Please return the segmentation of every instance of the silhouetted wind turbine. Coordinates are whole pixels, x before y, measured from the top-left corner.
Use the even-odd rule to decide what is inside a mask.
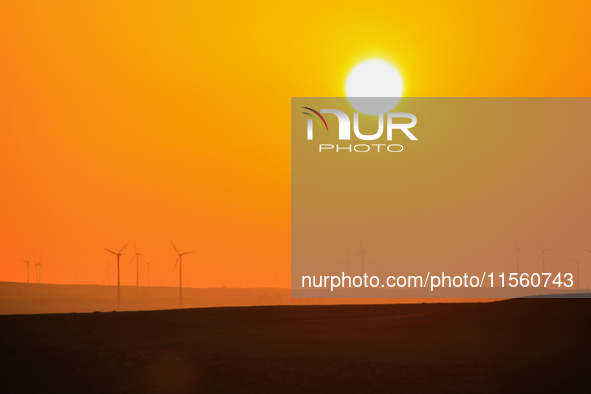
[[[145,257],[144,255],[138,252],[137,253],[135,242],[134,243],[134,250],[135,254],[130,261],[130,263],[134,260],[132,259],[136,259],[136,286],[140,287],[139,286],[139,258],[140,256]]]
[[[171,242],[171,243],[176,252],[178,256],[174,266],[173,271],[173,273],[176,268],[176,265],[179,264],[180,279],[179,284],[179,299],[180,305],[182,308],[182,256],[183,256],[190,253],[195,253],[193,252],[188,252],[180,253],[172,241]]]
[[[541,256],[543,266],[542,275],[545,271],[545,252],[552,250],[553,249],[543,249],[539,242],[538,243],[541,251],[540,256],[538,259],[538,261]]]
[[[516,239],[516,247],[515,251],[510,255],[516,254],[517,262],[517,271],[518,277],[520,272],[519,259],[519,255],[524,253],[519,249],[518,244]]]
[[[361,254],[361,271],[362,276],[365,272],[364,271],[364,260],[363,258],[364,254],[371,254],[363,249],[362,240],[360,237],[360,244],[361,248],[359,252],[358,252],[352,257],[355,257],[360,254]]]
[[[380,274],[380,269],[381,265],[380,260],[381,256],[378,256],[376,263],[377,269],[377,274],[378,278]]]
[[[44,269],[42,270],[46,269],[42,266],[41,262],[37,262],[35,265],[36,268],[37,266],[37,283],[42,283],[41,280],[41,270]]]
[[[27,265],[27,283],[30,283],[30,265],[31,261],[29,260],[20,260],[26,263]]]
[[[156,259],[151,259],[153,260],[146,261],[147,267],[147,272],[148,286],[150,286],[150,263],[151,263]]]
[[[569,261],[575,262],[577,265],[577,292],[579,289],[579,266],[580,260],[582,256],[580,256],[578,260],[572,260],[572,259]]]
[[[113,254],[117,256],[117,305],[119,308],[120,304],[120,257],[122,253],[122,252],[129,243],[128,241],[117,253],[105,248],[104,249]]]
[[[339,263],[347,263],[347,275],[350,275],[350,266],[353,264],[350,257],[350,253],[349,250],[348,250],[346,259],[343,260]]]

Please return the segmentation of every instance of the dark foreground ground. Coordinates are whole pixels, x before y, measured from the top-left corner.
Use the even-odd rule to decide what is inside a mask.
[[[163,311],[51,315],[0,316],[0,392],[5,393],[273,393],[567,393],[591,392],[591,299],[521,299],[482,304],[440,304],[333,306],[289,306],[195,309]]]

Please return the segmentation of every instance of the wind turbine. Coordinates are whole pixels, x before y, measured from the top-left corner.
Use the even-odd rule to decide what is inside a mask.
[[[339,262],[342,263],[347,263],[347,275],[350,275],[350,266],[353,265],[353,262],[351,261],[350,254],[349,250],[348,250],[346,259],[345,259]]]
[[[147,272],[148,286],[150,286],[150,263],[151,263],[156,259],[151,259],[153,260],[146,261],[147,267]]]
[[[541,251],[540,256],[538,259],[538,261],[540,257],[542,260],[543,266],[542,275],[545,271],[545,252],[552,250],[553,249],[543,249],[539,242],[538,243]]]
[[[577,265],[577,292],[579,289],[579,266],[580,260],[582,256],[580,256],[578,260],[572,260],[572,259],[569,261],[575,262]]]
[[[35,265],[35,266],[37,269],[37,283],[42,283],[41,280],[41,272],[42,268],[43,270],[46,269],[42,266],[41,262],[37,262]]]
[[[179,300],[181,308],[182,306],[182,256],[183,256],[190,253],[195,253],[193,252],[188,252],[180,253],[172,241],[171,242],[171,243],[176,252],[178,256],[174,266],[173,271],[173,273],[176,268],[176,265],[179,264],[179,273],[180,277],[179,286]]]
[[[516,248],[512,254],[510,255],[516,254],[517,264],[517,271],[518,277],[520,273],[519,256],[521,254],[523,254],[523,252],[519,249],[518,244],[516,239]]]
[[[379,278],[380,274],[380,269],[381,265],[380,260],[381,256],[378,256],[376,263],[377,269],[377,275]]]
[[[20,260],[26,263],[27,265],[27,283],[30,283],[30,265],[31,261],[29,260]]]
[[[135,254],[130,261],[130,263],[134,260],[132,259],[136,259],[136,286],[139,287],[139,258],[140,256],[145,257],[144,255],[138,252],[137,253],[135,242],[134,243],[134,250]]]
[[[105,248],[104,249],[113,254],[117,256],[117,305],[119,308],[120,304],[120,257],[122,253],[122,252],[129,243],[128,241],[117,253]]]
[[[34,266],[36,270],[36,283],[41,283],[41,270],[44,269],[46,269],[42,266],[41,261],[41,251],[37,260],[36,258]]]
[[[364,271],[364,260],[363,258],[364,254],[371,254],[363,249],[362,240],[360,237],[360,244],[361,248],[359,252],[358,252],[352,257],[355,257],[360,254],[361,254],[361,271],[362,276],[365,272]]]

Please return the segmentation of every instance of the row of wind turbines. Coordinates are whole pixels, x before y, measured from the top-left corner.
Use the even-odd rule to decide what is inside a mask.
[[[128,242],[116,252],[107,248],[103,248],[108,252],[116,256],[117,268],[117,305],[120,306],[121,298],[121,261],[120,259],[123,253],[123,250],[128,246],[130,242]],[[171,240],[171,243],[177,255],[177,259],[173,268],[173,273],[176,269],[177,265],[179,266],[179,302],[182,307],[182,262],[183,256],[195,252],[191,251],[181,253]],[[138,251],[134,242],[134,254],[130,262],[136,261],[136,286],[139,286],[139,274],[140,258],[144,259],[147,264],[148,272],[148,286],[149,284],[149,271],[150,263],[155,260],[146,260],[144,255]],[[41,271],[45,269],[39,260],[35,261],[33,266],[35,270],[36,283],[41,283]],[[21,261],[27,264],[27,283],[30,283],[30,264],[33,262],[30,259]]]
[[[182,308],[182,257],[187,254],[194,253],[193,251],[186,252],[180,253],[172,241],[171,242],[172,246],[177,254],[177,258],[175,264],[173,268],[173,273],[176,269],[176,266],[179,265],[179,303]],[[117,262],[117,305],[119,308],[121,299],[120,292],[120,258],[124,249],[128,246],[130,242],[127,242],[117,253],[107,248],[103,248],[110,253],[116,256]],[[140,257],[145,257],[144,255],[138,252],[134,242],[134,255],[131,261],[136,260],[136,286],[139,286],[139,261]],[[148,279],[149,277],[149,264],[152,260],[147,262],[148,266]]]
[[[41,271],[45,269],[41,263],[39,258],[39,260],[35,262],[33,266],[35,270],[36,282],[37,283],[41,283]],[[29,260],[21,260],[21,261],[26,263],[27,265],[27,283],[30,283],[30,264],[33,262]]]
[[[353,259],[360,255],[361,261],[361,274],[365,273],[365,265],[364,255],[370,255],[370,252],[364,249],[362,241],[360,238],[360,250],[351,257],[349,250],[347,253],[347,257],[339,262],[339,264],[347,263],[347,275],[350,275],[351,268],[354,264],[352,259]],[[579,274],[580,272],[580,263],[584,253],[586,252],[591,253],[591,250],[584,249],[577,260],[570,259],[569,261],[576,263],[576,286],[577,290],[580,290]],[[555,249],[547,248],[543,248],[541,244],[537,242],[540,249],[538,260],[542,262],[542,273],[546,273],[545,263],[546,265],[546,253]],[[510,257],[516,255],[517,271],[518,277],[521,273],[520,261],[519,257],[524,254],[521,250],[517,241],[516,242],[516,249],[511,253]],[[379,276],[380,267],[381,267],[379,256],[375,262],[377,269],[377,275]]]
[[[576,263],[576,267],[577,271],[576,276],[576,282],[577,290],[580,290],[579,276],[580,268],[580,263],[584,253],[586,252],[591,253],[591,250],[583,249],[582,252],[577,260],[569,259],[569,261]],[[551,248],[543,248],[541,244],[538,241],[538,245],[540,249],[540,254],[538,258],[538,262],[541,258],[542,264],[542,273],[546,273],[545,265],[546,261],[545,258],[546,252],[555,250]],[[517,270],[517,274],[520,275],[520,263],[519,256],[523,254],[523,253],[519,247],[519,245],[516,240],[516,248],[510,256],[516,255]]]

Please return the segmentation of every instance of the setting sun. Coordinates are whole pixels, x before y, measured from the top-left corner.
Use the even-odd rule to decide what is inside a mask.
[[[395,67],[386,61],[378,59],[371,59],[363,62],[357,65],[350,73],[346,82],[346,94],[349,100],[354,107],[361,112],[371,115],[387,112],[396,106],[402,95],[403,89],[403,83],[401,75]],[[376,100],[367,100],[367,98],[381,98],[376,105]]]

